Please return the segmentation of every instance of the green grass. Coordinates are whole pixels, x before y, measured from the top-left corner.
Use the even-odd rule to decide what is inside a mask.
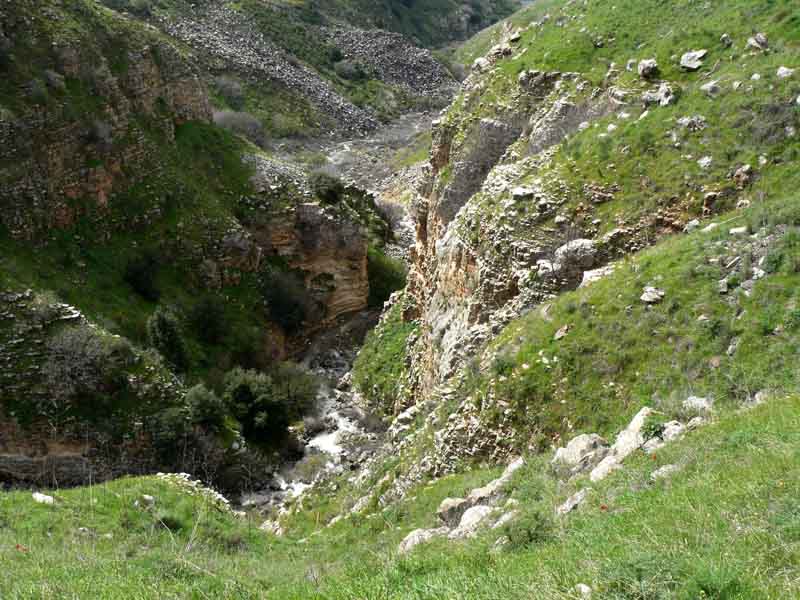
[[[406,371],[405,361],[406,347],[409,338],[417,329],[416,324],[404,322],[402,316],[404,299],[400,299],[384,317],[384,321],[374,330],[369,333],[353,367],[353,382],[356,388],[366,395],[381,414],[388,415],[393,413],[401,392],[400,386]]]
[[[503,531],[489,532],[470,542],[434,541],[402,559],[395,554],[396,544],[414,527],[435,525],[435,510],[442,498],[460,496],[497,475],[497,471],[477,470],[413,489],[408,499],[370,517],[352,516],[327,529],[323,527],[332,513],[312,502],[286,520],[287,535],[280,539],[255,529],[260,520],[226,515],[204,499],[188,497],[154,478],[126,479],[82,489],[55,492],[55,506],[33,504],[29,492],[13,492],[0,497],[1,558],[11,576],[0,582],[3,598],[100,596],[104,598],[195,597],[309,599],[419,599],[572,598],[576,583],[590,584],[601,599],[658,598],[784,598],[797,596],[800,561],[798,462],[797,430],[800,425],[800,398],[776,399],[748,413],[732,413],[660,451],[657,456],[637,455],[626,461],[626,467],[592,490],[584,506],[568,517],[556,521],[552,507],[585,481],[560,484],[548,474],[544,459],[535,459],[515,475],[512,495],[521,502],[522,512],[517,529],[539,523],[536,540],[496,553],[489,548]],[[666,464],[678,464],[682,469],[665,482],[650,483],[649,473]],[[143,493],[156,497],[156,507],[145,511],[133,505]]]
[[[670,413],[688,395],[711,396],[734,407],[763,390],[795,390],[800,384],[800,374],[793,358],[800,347],[800,329],[794,325],[800,271],[796,270],[798,207],[793,198],[751,210],[718,231],[670,238],[654,248],[618,263],[614,274],[583,289],[563,294],[552,302],[545,318],[538,309],[512,322],[489,346],[482,361],[491,366],[467,383],[462,392],[472,397],[489,415],[511,407],[522,444],[530,443],[528,436],[535,432],[539,443],[546,446],[551,436],[576,431],[615,432],[645,402]],[[763,214],[779,215],[790,227],[766,226],[760,234],[773,236],[769,253],[775,262],[773,272],[755,283],[750,297],[738,288],[725,295],[719,293],[719,280],[731,275],[743,280],[737,269],[723,269],[730,257],[743,256],[746,264],[751,251],[727,234],[727,228],[750,222],[760,227]],[[663,302],[650,308],[639,299],[645,286],[655,286],[667,292]],[[562,340],[554,340],[555,332],[567,325],[570,331]],[[728,350],[734,340],[738,341],[733,352]]]

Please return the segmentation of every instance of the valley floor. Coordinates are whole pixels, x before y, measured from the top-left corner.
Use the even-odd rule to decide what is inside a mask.
[[[212,497],[182,489],[158,477],[131,478],[75,490],[52,492],[53,504],[36,503],[28,491],[0,496],[0,558],[8,575],[0,583],[0,598],[168,598],[483,599],[580,598],[578,583],[593,588],[593,598],[657,599],[664,598],[792,598],[800,595],[800,514],[796,500],[800,491],[800,396],[774,399],[749,411],[732,413],[653,454],[638,453],[619,471],[595,487],[580,510],[564,517],[554,517],[554,507],[585,481],[580,478],[564,485],[549,474],[546,456],[532,458],[514,476],[511,496],[520,502],[522,515],[506,533],[512,541],[502,549],[493,548],[498,532],[488,532],[465,542],[434,541],[403,557],[396,554],[397,543],[414,527],[435,526],[435,509],[443,498],[458,495],[496,476],[497,470],[477,470],[440,480],[415,490],[403,502],[371,517],[350,516],[327,528],[321,525],[319,511],[297,512],[281,539],[258,529],[259,521],[236,515]],[[678,465],[672,476],[654,482],[651,473],[665,465]]]

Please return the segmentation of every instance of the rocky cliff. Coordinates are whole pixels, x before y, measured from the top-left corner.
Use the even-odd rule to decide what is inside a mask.
[[[694,6],[696,15],[726,13],[714,36],[688,41],[671,35],[687,16],[677,9],[658,7],[663,19],[657,22],[644,18],[639,7],[619,12],[646,44],[615,35],[604,8],[578,3],[528,8],[495,31],[502,36],[486,55],[476,59],[454,103],[434,123],[428,177],[418,190],[415,205],[417,235],[408,287],[399,302],[405,321],[406,363],[393,375],[402,382],[389,388],[396,420],[391,429],[391,456],[408,453],[407,475],[383,486],[382,503],[403,495],[412,482],[449,472],[482,457],[499,460],[557,438],[575,425],[576,415],[568,411],[573,380],[625,371],[624,364],[598,367],[598,373],[573,373],[581,362],[579,349],[569,344],[565,364],[554,363],[548,346],[570,336],[570,322],[561,321],[537,352],[526,332],[551,321],[553,302],[610,275],[620,262],[672,236],[701,229],[701,221],[729,211],[767,210],[762,203],[787,189],[788,167],[796,157],[798,85],[791,31],[776,15],[758,21],[767,31],[752,37],[747,23],[724,7]],[[639,400],[615,385],[611,374],[592,400],[600,407],[608,394],[634,404]],[[657,280],[641,284],[638,303],[649,307],[663,300]],[[374,340],[391,339],[404,330],[398,324],[382,324]],[[381,373],[359,377],[368,400]],[[572,309],[595,315],[594,305],[573,300]],[[733,255],[721,264],[736,265],[739,259]],[[743,275],[752,289],[752,270]],[[747,218],[734,211],[730,220]]]

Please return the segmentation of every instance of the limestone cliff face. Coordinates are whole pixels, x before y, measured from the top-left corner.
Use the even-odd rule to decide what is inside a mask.
[[[434,123],[429,179],[416,199],[417,238],[409,282],[409,303],[405,318],[421,320],[420,336],[413,352],[413,377],[418,399],[453,375],[476,350],[512,318],[561,289],[580,284],[581,268],[576,277],[567,260],[560,271],[542,265],[555,263],[556,249],[573,239],[592,235],[591,225],[581,222],[555,228],[546,225],[565,201],[559,180],[529,179],[550,160],[551,150],[584,122],[597,120],[616,106],[608,91],[587,92],[589,84],[573,73],[522,72],[502,104],[497,103],[491,117],[475,118],[481,112],[487,77],[482,71],[490,70],[491,61],[511,52],[508,44],[478,64],[462,90],[462,96],[443,118]],[[585,270],[601,260],[605,247],[600,244]]]
[[[266,254],[284,258],[291,269],[301,271],[307,288],[320,309],[319,325],[327,324],[344,314],[355,312],[366,308],[369,289],[367,273],[367,241],[357,223],[315,203],[306,203],[298,206],[287,215],[270,220],[265,226],[254,231],[254,237],[264,249]]]

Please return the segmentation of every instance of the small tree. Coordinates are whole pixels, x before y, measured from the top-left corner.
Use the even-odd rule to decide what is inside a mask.
[[[215,124],[231,131],[248,139],[259,147],[264,147],[266,144],[266,137],[263,125],[258,119],[251,114],[246,112],[224,111],[217,111],[213,116]]]
[[[223,400],[231,412],[241,423],[243,433],[246,439],[265,444],[273,443],[276,437],[283,438],[290,421],[279,391],[274,388],[272,380],[268,375],[251,370],[236,368],[225,375]]]
[[[186,403],[189,408],[192,422],[199,424],[217,431],[221,430],[224,426],[227,413],[224,401],[202,384],[198,384],[187,391],[186,399]]]
[[[309,182],[312,189],[316,196],[322,201],[332,205],[338,204],[345,191],[345,187],[339,178],[325,171],[316,171],[309,176]]]
[[[192,326],[201,340],[209,344],[217,344],[223,339],[227,328],[225,312],[219,299],[212,296],[206,296],[199,301],[191,310],[189,314],[189,320]]]
[[[184,341],[177,318],[172,311],[159,306],[147,321],[147,332],[150,345],[161,353],[174,369],[180,372],[185,371],[188,366],[188,357]]]
[[[156,285],[155,280],[158,269],[158,264],[155,257],[152,253],[146,252],[132,259],[127,264],[123,276],[124,281],[130,285],[133,290],[143,298],[152,302],[156,302],[160,298],[160,293]]]

